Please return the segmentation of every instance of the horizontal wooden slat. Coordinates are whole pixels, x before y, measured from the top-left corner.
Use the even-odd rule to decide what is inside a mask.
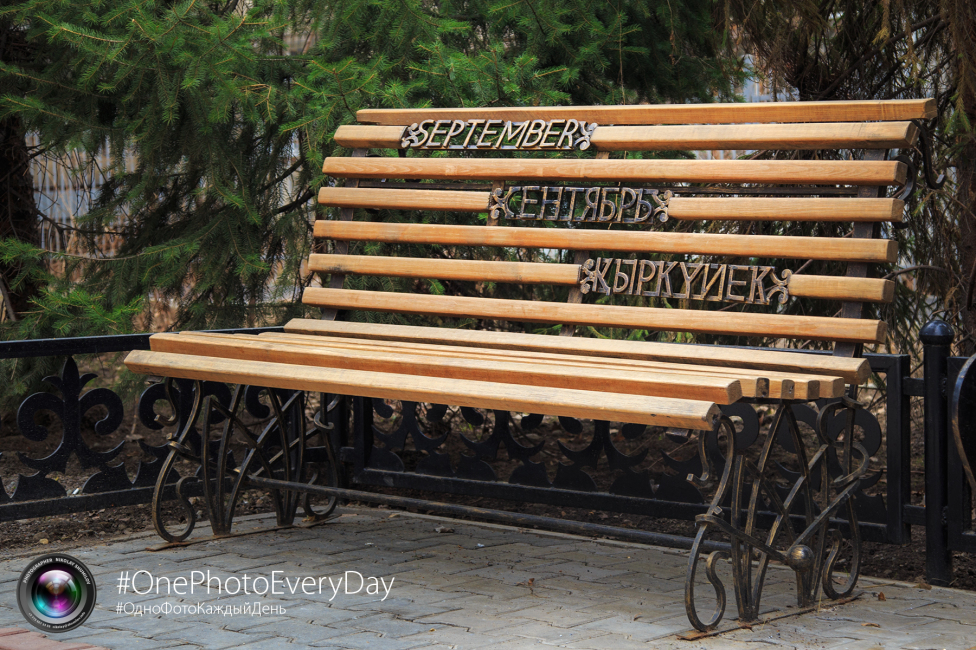
[[[866,360],[826,355],[809,354],[787,351],[733,348],[707,345],[696,345],[575,337],[566,337],[521,333],[354,322],[299,319],[290,320],[284,327],[286,333],[337,336],[373,341],[396,341],[455,346],[473,346],[482,348],[564,354],[582,354],[617,359],[631,359],[655,362],[691,364],[724,368],[744,368],[839,376],[850,383],[861,384],[871,375],[870,365]]]
[[[728,123],[893,121],[931,118],[937,115],[935,99],[896,100],[731,103],[643,105],[477,108],[365,109],[358,110],[357,117],[358,122],[391,125],[409,125],[427,119],[494,119],[520,121],[528,119],[578,119],[607,125],[654,124],[693,124]]]
[[[918,134],[917,126],[909,122],[880,122],[876,123],[776,124],[699,125],[681,126],[629,126],[597,127],[591,138],[591,144],[600,150],[615,151],[706,150],[745,150],[868,149],[906,148],[913,146]]]
[[[870,162],[858,161],[737,160],[663,160],[496,158],[481,159],[469,158],[327,157],[323,166],[323,173],[340,178],[409,178],[468,180],[539,180],[675,182],[876,185],[902,185],[905,181],[907,170],[905,163],[890,161]]]
[[[787,259],[812,259],[849,262],[894,262],[897,258],[897,242],[892,240],[716,234],[553,228],[463,226],[432,224],[409,224],[320,220],[314,223],[314,235],[341,241],[355,240],[400,243],[539,248],[581,250],[756,257]]]
[[[635,370],[673,374],[703,375],[739,379],[744,397],[770,397],[776,399],[812,399],[842,396],[846,385],[843,378],[801,373],[712,366],[630,359],[613,358],[521,350],[442,345],[420,342],[346,338],[321,334],[316,335],[270,332],[259,335],[259,338],[284,339],[296,344],[385,351],[395,354],[405,350],[426,355],[460,356],[466,358],[485,358],[531,362],[539,361],[549,364],[607,368],[623,372]],[[208,336],[223,336],[246,337],[245,335],[208,334]]]
[[[450,358],[401,351],[394,355],[380,351],[347,349],[343,350],[297,345],[285,340],[259,340],[252,336],[232,339],[178,334],[158,334],[150,338],[151,347],[155,351],[287,364],[459,379],[517,384],[531,386],[578,389],[584,386],[600,392],[667,397],[711,401],[721,404],[731,404],[743,396],[738,379],[661,372],[653,373],[636,370],[625,373],[603,368],[589,368],[586,372],[586,383],[581,383],[578,368],[555,365],[540,360],[530,363],[524,361],[454,357]]]
[[[801,297],[812,297],[838,300],[872,302],[877,303],[887,303],[893,301],[895,285],[893,281],[881,279],[868,278],[822,276],[804,275],[800,274],[791,276],[788,284],[791,295]]]
[[[602,393],[594,391],[536,387],[513,384],[429,377],[420,383],[411,375],[237,360],[140,350],[129,353],[124,363],[132,372],[179,378],[249,384],[268,387],[338,394],[352,394],[364,397],[453,404],[465,406],[606,420],[695,429],[712,429],[719,414],[718,406],[711,402],[681,399]]]
[[[311,254],[308,269],[317,272],[453,280],[532,284],[575,285],[579,280],[579,266],[574,264],[536,263],[374,256],[370,255],[349,255]],[[884,279],[803,275],[793,275],[788,282],[790,296],[873,302],[890,302],[893,297],[894,283]]]
[[[334,135],[334,140],[337,145],[351,149],[358,148],[400,148],[400,143],[404,130],[404,126],[380,126],[353,124],[339,126]]]
[[[750,198],[731,197],[709,198],[676,196],[669,200],[669,216],[681,220],[760,220],[783,221],[883,221],[902,222],[905,202],[896,199],[880,198],[820,198],[798,197],[784,198],[772,197]],[[359,208],[448,211],[488,213],[490,193],[486,191],[474,191],[324,187],[319,190],[319,203],[327,206]]]
[[[476,191],[430,190],[323,187],[319,189],[318,202],[325,206],[384,209],[456,211],[484,213],[488,212],[490,192]]]
[[[904,213],[904,202],[898,199],[880,198],[866,198],[764,197],[758,198],[736,197],[708,198],[676,196],[669,201],[668,215],[672,218],[683,220],[760,220],[783,221],[860,221],[868,222],[881,221],[902,222]]]
[[[699,333],[853,342],[883,343],[886,330],[883,322],[866,319],[850,319],[772,314],[560,303],[540,301],[499,299],[321,288],[307,288],[302,295],[305,304],[331,308],[492,319],[521,322],[555,323]]]
[[[781,124],[755,124],[654,126],[599,126],[592,133],[591,142],[595,148],[606,151],[677,150],[835,149],[904,148],[913,146],[918,136],[918,128],[910,122],[877,122],[871,123]],[[335,133],[335,143],[348,148],[378,148],[401,149],[404,126],[343,125]],[[447,149],[463,149],[462,145],[453,145]]]
[[[791,399],[808,400],[839,397],[845,393],[844,378],[813,374],[687,364],[533,351],[475,347],[462,345],[445,345],[408,341],[397,341],[385,339],[364,339],[316,334],[297,334],[285,332],[267,332],[257,336],[258,340],[286,342],[291,345],[308,346],[338,350],[362,350],[397,355],[404,353],[452,358],[512,361],[532,364],[536,363],[585,369],[596,368],[618,372],[645,372],[712,377],[739,380],[743,397],[754,398]],[[246,345],[255,341],[254,335],[193,332],[181,332],[180,336],[227,339]]]
[[[570,264],[510,262],[373,256],[311,254],[308,269],[319,272],[370,275],[393,277],[410,277],[512,283],[571,285],[578,283],[579,266]]]
[[[403,352],[451,358],[484,359],[538,363],[581,369],[596,368],[618,372],[628,372],[632,371],[734,379],[739,381],[743,397],[778,397],[785,381],[800,378],[796,385],[814,395],[813,400],[818,395],[822,378],[818,376],[739,369],[720,369],[713,367],[622,359],[613,359],[590,356],[507,350],[466,346],[455,346],[401,341],[357,339],[344,337],[273,332],[259,338],[288,340],[292,344],[320,346],[338,349],[364,349],[384,352],[395,355]],[[842,392],[844,380],[837,378]],[[783,396],[793,398],[793,394]]]

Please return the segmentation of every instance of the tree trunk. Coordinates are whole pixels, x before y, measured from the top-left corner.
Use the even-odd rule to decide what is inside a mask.
[[[960,207],[959,216],[960,239],[959,243],[960,267],[967,280],[963,286],[963,301],[967,300],[967,295],[973,295],[974,303],[967,309],[966,303],[962,305],[962,321],[966,331],[957,333],[957,340],[962,340],[967,333],[969,338],[961,345],[960,352],[968,357],[976,352],[976,297],[973,285],[976,279],[972,274],[976,271],[976,205],[976,138],[970,136],[968,141],[959,158],[957,170],[959,181],[957,195]],[[976,120],[976,106],[965,106],[968,120]]]
[[[35,245],[39,245],[39,228],[30,167],[30,159],[26,139],[20,120],[15,117],[0,121],[0,170],[4,170],[0,175],[0,194],[3,198],[0,207],[0,239],[11,238]],[[38,287],[28,281],[11,285],[22,269],[18,264],[0,263],[0,273],[10,299],[10,307],[17,317],[27,309]]]

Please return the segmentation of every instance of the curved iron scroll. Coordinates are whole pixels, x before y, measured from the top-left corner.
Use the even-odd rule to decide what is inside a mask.
[[[816,418],[817,446],[809,455],[791,405],[784,402],[779,405],[768,433],[755,460],[746,455],[747,446],[738,444],[736,428],[729,417],[723,416],[713,430],[699,439],[702,475],[688,478],[702,489],[715,489],[707,513],[697,516],[698,528],[686,576],[686,612],[693,627],[704,632],[714,629],[723,618],[726,604],[725,588],[717,573],[717,563],[727,557],[731,560],[733,580],[740,622],[757,620],[766,572],[771,559],[791,567],[796,574],[798,603],[802,608],[814,605],[821,586],[828,597],[836,599],[851,594],[856,583],[860,564],[860,543],[854,499],[871,456],[854,437],[856,412],[861,408],[857,402],[848,398],[824,406]],[[713,553],[706,558],[706,575],[716,594],[717,608],[706,621],[699,617],[695,601],[695,578],[706,535],[713,530],[728,536],[732,545],[730,554]],[[833,575],[841,560],[844,538],[830,520],[846,509],[847,526],[851,532],[848,579],[838,588]],[[791,473],[772,459],[773,446],[784,424],[799,473]],[[716,479],[707,448],[720,449],[721,473]],[[760,525],[760,511],[774,513],[768,527]],[[790,515],[801,515],[805,527],[798,531]],[[835,426],[836,414],[843,413],[843,427]],[[720,438],[724,433],[724,453]]]
[[[250,476],[262,476],[295,483],[322,483],[338,488],[339,469],[328,433],[333,426],[315,418],[313,427],[307,427],[305,417],[305,393],[301,392],[237,385],[226,401],[220,390],[215,394],[199,381],[175,380],[182,382],[179,390],[185,401],[192,393],[192,405],[188,412],[180,407],[172,379],[166,379],[162,386],[175,414],[185,413],[176,434],[172,435],[168,443],[169,452],[164,462],[162,476],[171,469],[178,458],[189,460],[198,467],[197,476],[183,478],[176,484],[176,497],[184,514],[182,528],[174,533],[167,529],[163,511],[166,486],[162,478],[157,481],[152,506],[153,524],[158,534],[169,542],[178,542],[187,538],[195,526],[197,515],[185,492],[188,481],[200,481],[213,534],[218,537],[230,534],[237,504]],[[279,526],[291,525],[300,503],[309,519],[325,517],[334,509],[337,500],[329,499],[323,512],[316,512],[310,502],[310,496],[296,491],[271,489],[270,494]],[[230,445],[236,431],[246,448],[240,464],[236,466]],[[244,412],[265,421],[256,434],[244,420]],[[308,446],[309,440],[320,434],[325,446],[313,449]],[[176,419],[157,416],[156,420],[164,424],[173,424]],[[259,398],[265,394],[270,406],[265,406]],[[312,463],[324,465],[324,469],[313,470]],[[220,431],[214,436],[214,429],[221,423]],[[195,427],[199,419],[200,433]]]
[[[976,355],[968,359],[959,373],[953,390],[952,399],[951,426],[952,432],[964,472],[973,492],[976,493],[976,479],[974,463],[976,459]]]
[[[923,121],[918,119],[910,120],[919,130],[919,146],[921,150],[923,158],[926,183],[928,187],[934,190],[938,190],[942,188],[947,179],[945,174],[940,174],[937,179],[934,174],[932,159],[933,149],[931,139],[931,131],[929,126]],[[936,121],[932,120],[933,129]]]

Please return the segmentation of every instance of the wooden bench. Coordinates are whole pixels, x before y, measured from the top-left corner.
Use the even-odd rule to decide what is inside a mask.
[[[174,378],[651,425],[697,430],[704,472],[688,479],[714,494],[692,549],[687,594],[690,621],[702,631],[716,627],[724,612],[724,589],[712,570],[722,551],[708,558],[708,577],[720,602],[715,614],[703,622],[694,606],[695,571],[709,531],[728,534],[740,619],[755,619],[767,562],[779,560],[797,570],[799,605],[810,606],[822,587],[831,598],[850,593],[857,578],[857,524],[850,496],[868,460],[853,434],[856,390],[871,374],[860,354],[864,344],[885,344],[886,329],[868,306],[893,301],[894,282],[877,277],[874,266],[897,261],[897,245],[881,235],[900,222],[915,170],[909,158],[889,159],[889,149],[910,153],[935,106],[932,100],[896,101],[461,109],[359,110],[359,124],[339,127],[334,140],[352,155],[326,158],[323,171],[338,182],[320,189],[318,199],[335,217],[314,222],[314,233],[328,252],[312,254],[307,264],[329,281],[304,291],[303,303],[323,309],[324,319],[292,319],[281,332],[254,336],[190,333],[153,335],[150,351],[132,351],[125,363],[135,372]],[[735,441],[742,434],[724,410],[739,402],[776,404],[771,431],[789,430],[800,477],[786,490],[770,459],[773,434],[746,453]],[[271,464],[260,457],[258,436],[233,485],[264,484],[288,492],[309,482],[301,473],[305,433],[298,442],[282,442]],[[833,518],[845,512],[853,535],[849,580],[839,589],[831,577],[843,545]],[[819,400],[822,406],[815,444],[807,451],[790,405]],[[458,328],[340,320],[336,315],[379,313],[465,324]],[[650,158],[643,151],[761,151],[745,159]],[[649,341],[573,336],[581,327],[644,330]],[[490,286],[536,284],[546,300],[494,297]],[[676,335],[745,344],[746,348],[668,342]],[[831,347],[832,356],[784,349],[811,340]],[[848,435],[831,434],[825,421],[845,412]],[[284,479],[271,465],[290,453],[299,460]],[[723,448],[724,462],[711,471],[705,441]],[[185,441],[196,413],[174,441],[174,452],[192,456]],[[560,330],[559,336],[511,331],[527,323]],[[756,515],[760,506],[778,512],[761,535]],[[234,498],[221,491],[211,510],[230,504],[224,527],[229,530]],[[372,446],[372,427],[360,424],[357,445]],[[793,235],[770,235],[771,223],[788,224]],[[205,443],[197,456],[205,466],[216,461]],[[438,293],[430,279],[464,291]],[[828,456],[843,470],[828,481]],[[795,303],[833,316],[807,315]],[[418,250],[436,251],[422,258],[405,254]],[[391,277],[408,291],[390,291]],[[784,351],[758,348],[764,341]]]

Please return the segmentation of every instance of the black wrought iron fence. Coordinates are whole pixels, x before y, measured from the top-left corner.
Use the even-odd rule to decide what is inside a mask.
[[[705,511],[707,499],[686,477],[701,472],[701,458],[679,453],[683,434],[624,423],[582,423],[575,419],[410,403],[392,404],[379,400],[317,395],[335,428],[332,436],[353,483],[388,488],[416,489],[689,520]],[[976,552],[970,489],[965,477],[965,463],[950,434],[954,390],[966,359],[948,356],[952,332],[943,324],[925,328],[925,379],[911,377],[908,355],[865,354],[885,390],[880,421],[872,411],[861,409],[858,423],[865,448],[876,460],[854,498],[861,539],[901,545],[910,541],[911,526],[924,526],[927,534],[927,578],[934,584],[948,584],[951,576],[950,550]],[[123,441],[109,449],[94,452],[82,437],[82,424],[86,414],[100,406],[101,416],[93,425],[96,435],[112,435],[126,417],[122,398],[108,387],[85,389],[96,375],[79,373],[75,356],[149,348],[148,334],[0,343],[0,358],[64,357],[61,374],[49,380],[51,391],[25,396],[17,412],[14,435],[42,442],[50,433],[35,415],[46,410],[61,422],[61,437],[54,452],[42,457],[19,452],[20,463],[35,473],[0,477],[0,522],[149,503],[169,447],[140,440]],[[917,398],[925,398],[925,503],[912,503],[912,407]],[[162,383],[149,386],[141,395],[132,415],[150,429],[162,430],[155,404],[167,400]],[[747,438],[760,436],[762,405],[739,404],[726,408]],[[72,455],[87,472],[70,492],[51,475],[63,474]],[[132,444],[145,453],[132,479],[118,458]],[[815,422],[821,403],[796,408],[798,421]],[[230,392],[224,385],[202,384],[219,401],[229,400]],[[174,498],[179,472],[171,470],[163,498]],[[976,400],[976,371],[959,391]],[[640,444],[650,436],[672,440],[673,446]],[[202,494],[200,482],[187,484],[186,496]],[[282,328],[227,330],[255,334]],[[597,466],[607,469],[601,481],[593,477]],[[453,453],[448,451],[452,438],[458,443]],[[561,442],[575,436],[578,445]],[[540,455],[550,456],[549,470]],[[174,402],[191,401],[187,394]]]

